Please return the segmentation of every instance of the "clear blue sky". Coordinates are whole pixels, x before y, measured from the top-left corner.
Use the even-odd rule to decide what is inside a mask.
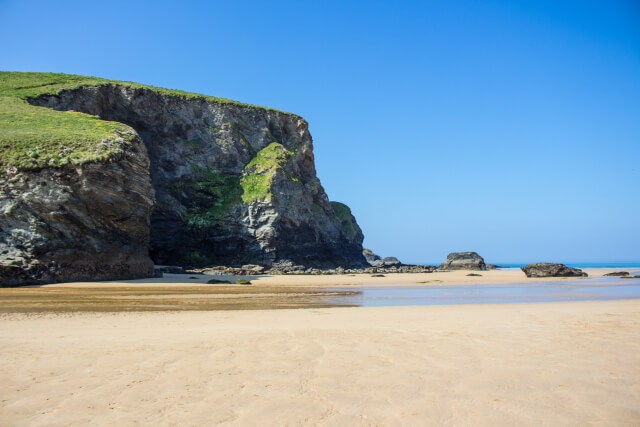
[[[330,199],[348,203],[364,231],[365,245],[384,256],[395,255],[405,262],[441,262],[449,251],[477,250],[489,262],[536,262],[639,261],[640,253],[640,5],[636,0],[580,1],[316,1],[108,1],[0,1],[0,70],[53,71],[132,81],[224,97],[294,112],[308,120],[314,138],[317,170]]]

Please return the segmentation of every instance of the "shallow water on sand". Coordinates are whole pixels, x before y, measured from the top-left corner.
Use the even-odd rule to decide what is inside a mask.
[[[366,307],[424,305],[482,304],[553,302],[576,301],[599,301],[629,299],[640,299],[640,279],[607,278],[606,280],[594,280],[586,279],[549,282],[501,284],[456,285],[421,287],[363,287],[352,293],[329,298],[326,302],[330,304],[343,305],[353,305]]]

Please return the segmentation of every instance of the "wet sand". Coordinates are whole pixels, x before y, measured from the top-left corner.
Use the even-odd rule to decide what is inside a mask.
[[[0,425],[296,425],[639,425],[640,419],[640,301],[523,304],[245,311],[25,314],[0,314],[0,380],[1,388]]]
[[[297,308],[317,308],[334,306],[359,305],[352,299],[340,297],[368,288],[433,287],[488,285],[506,285],[515,283],[540,284],[555,282],[571,282],[609,284],[620,283],[620,278],[601,276],[614,269],[588,269],[589,278],[527,278],[519,268],[478,272],[482,276],[468,276],[469,271],[460,271],[414,274],[386,274],[382,277],[374,277],[370,274],[344,275],[316,275],[242,276],[252,281],[252,285],[234,285],[206,284],[211,278],[235,282],[235,276],[181,274],[165,274],[165,278],[103,282],[79,282],[17,288],[0,288],[0,313],[33,313],[54,312],[165,311],[222,310],[280,309]]]

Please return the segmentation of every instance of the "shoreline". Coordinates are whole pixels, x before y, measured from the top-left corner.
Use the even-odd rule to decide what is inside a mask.
[[[491,284],[552,282],[567,280],[588,280],[598,279],[612,283],[616,283],[616,278],[602,276],[607,273],[618,271],[618,268],[597,268],[583,269],[589,276],[585,278],[569,277],[528,278],[519,268],[502,269],[482,271],[466,270],[459,270],[444,272],[422,273],[384,273],[382,277],[373,277],[369,273],[353,274],[309,275],[297,274],[275,275],[227,275],[175,274],[165,273],[163,278],[152,278],[132,280],[120,280],[93,282],[73,282],[39,285],[23,286],[18,288],[44,288],[67,287],[87,288],[100,287],[168,287],[185,285],[192,286],[222,286],[206,284],[206,280],[215,279],[227,280],[240,277],[251,280],[254,287],[321,287],[325,288],[351,286],[355,287],[396,286],[435,286]],[[471,273],[479,274],[482,276],[466,276]],[[187,279],[194,276],[198,279]],[[228,286],[243,286],[241,285],[224,285]]]
[[[492,270],[480,272],[481,276],[468,276],[469,271],[460,271],[429,273],[398,273],[375,277],[370,274],[250,276],[239,276],[251,280],[252,285],[220,284],[206,284],[210,278],[235,281],[236,276],[167,274],[162,278],[105,282],[80,282],[0,289],[0,313],[24,313],[39,315],[44,313],[95,312],[155,312],[218,311],[376,306],[407,306],[412,305],[477,304],[533,302],[633,299],[640,295],[639,280],[602,276],[610,269],[590,270],[591,278],[528,278],[518,269],[508,270]]]

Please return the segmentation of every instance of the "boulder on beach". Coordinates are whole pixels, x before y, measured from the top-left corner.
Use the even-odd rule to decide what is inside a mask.
[[[536,263],[532,264],[528,264],[520,269],[525,273],[527,277],[587,277],[587,273],[583,272],[581,269],[568,267],[566,265],[558,263]]]
[[[476,270],[483,271],[487,270],[486,264],[481,256],[475,252],[456,252],[448,254],[446,261],[441,264],[438,268],[438,270]]]
[[[382,258],[382,266],[397,266],[403,264],[395,257],[386,257]]]
[[[621,277],[628,276],[631,274],[627,271],[619,271],[617,272],[613,272],[604,274],[604,276],[617,276]]]
[[[369,249],[368,248],[364,248],[363,250],[363,254],[367,262],[371,265],[375,265],[381,261],[381,257]]]
[[[363,250],[363,254],[366,260],[371,266],[378,267],[383,267],[398,266],[403,264],[399,261],[396,257],[385,257],[383,258],[376,254],[369,249],[365,248]]]

